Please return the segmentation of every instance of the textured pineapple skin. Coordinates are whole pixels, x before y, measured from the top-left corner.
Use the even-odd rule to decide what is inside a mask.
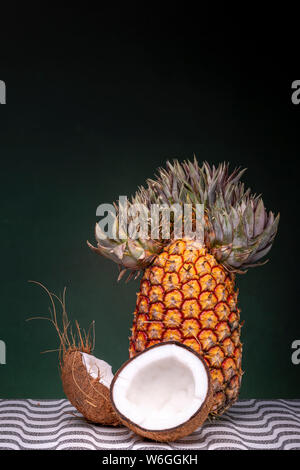
[[[165,341],[178,341],[190,347],[201,355],[205,360],[210,370],[214,393],[214,402],[210,415],[219,416],[235,402],[238,397],[242,374],[241,364],[242,346],[240,339],[240,311],[237,307],[237,290],[235,292],[234,275],[227,272],[205,248],[196,242],[189,240],[175,240],[162,251],[145,271],[140,286],[140,291],[137,295],[137,300],[129,349],[130,357],[150,346]]]

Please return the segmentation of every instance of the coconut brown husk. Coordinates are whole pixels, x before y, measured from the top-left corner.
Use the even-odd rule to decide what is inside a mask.
[[[105,425],[109,425],[116,426],[121,424],[116,414],[111,405],[110,398],[110,392],[108,388],[99,382],[100,377],[96,379],[90,376],[87,371],[82,359],[82,353],[78,350],[69,350],[64,354],[61,369],[61,376],[64,392],[71,403],[89,422]]]
[[[189,435],[202,425],[207,419],[214,401],[213,394],[213,389],[209,370],[203,358],[192,349],[176,341],[169,341],[171,342],[159,343],[139,353],[134,357],[125,362],[115,375],[110,388],[110,397],[112,405],[121,423],[123,424],[140,436],[159,442],[166,442],[175,441],[181,438]],[[113,399],[113,388],[119,374],[126,365],[142,354],[146,353],[150,349],[158,347],[162,347],[167,344],[175,344],[179,346],[188,349],[200,359],[204,366],[207,373],[208,383],[208,388],[205,400],[202,405],[190,419],[184,423],[178,426],[164,430],[148,430],[134,423],[118,411]]]
[[[83,415],[85,419],[93,423],[116,426],[121,424],[116,414],[111,405],[109,388],[100,382],[101,370],[99,372],[100,376],[94,379],[89,373],[83,361],[82,353],[91,354],[94,348],[94,333],[92,338],[91,337],[94,332],[94,324],[93,322],[87,333],[81,330],[77,321],[75,321],[75,334],[73,334],[66,310],[65,293],[65,288],[61,298],[49,291],[45,286],[40,283],[35,281],[31,281],[43,288],[49,296],[51,302],[50,313],[50,317],[35,317],[35,319],[45,319],[50,321],[54,326],[56,330],[60,341],[59,348],[59,363],[63,388],[66,396],[73,406]],[[58,301],[62,311],[61,320],[61,326],[57,318],[56,305]]]

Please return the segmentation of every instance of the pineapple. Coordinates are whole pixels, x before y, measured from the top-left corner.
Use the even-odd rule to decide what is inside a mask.
[[[235,287],[235,274],[246,272],[247,268],[266,263],[261,261],[270,250],[277,231],[279,216],[266,212],[262,198],[253,194],[239,181],[245,170],[236,169],[230,174],[228,164],[223,163],[216,167],[205,162],[200,166],[195,157],[193,161],[167,163],[166,169],[160,169],[154,180],[147,180],[147,187],[141,187],[129,204],[142,204],[150,208],[151,204],[191,204],[194,209],[197,203],[204,205],[203,230],[204,236],[202,240],[189,238],[175,239],[172,230],[169,239],[152,240],[148,238],[132,239],[125,236],[118,239],[107,239],[96,224],[97,247],[89,246],[96,252],[117,262],[120,269],[119,279],[129,270],[129,278],[143,273],[138,294],[131,333],[129,351],[130,357],[159,342],[178,341],[190,347],[204,358],[210,370],[214,393],[214,401],[210,416],[219,416],[237,400],[243,372],[241,366],[242,351],[240,313],[237,302],[238,291]],[[162,229],[160,219],[159,234]]]

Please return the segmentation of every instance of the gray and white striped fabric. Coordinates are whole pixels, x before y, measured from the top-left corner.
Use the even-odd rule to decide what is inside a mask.
[[[176,442],[168,443],[156,443],[145,440],[136,435],[124,427],[116,428],[93,425],[86,422],[78,413],[67,400],[29,400],[0,400],[0,450],[15,449],[43,449],[64,450],[68,449],[109,450],[115,449],[124,450],[156,450],[160,449],[173,450],[196,449],[202,450],[225,449],[300,449],[300,400],[240,400],[224,415],[219,420],[206,424],[191,435]]]

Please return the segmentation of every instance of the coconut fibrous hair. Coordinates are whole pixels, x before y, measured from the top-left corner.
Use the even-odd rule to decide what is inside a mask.
[[[49,316],[45,317],[39,316],[30,318],[27,320],[34,320],[38,319],[50,321],[50,322],[54,327],[58,335],[59,341],[59,348],[58,346],[60,368],[62,368],[64,355],[68,352],[77,351],[81,351],[89,354],[93,351],[95,344],[94,322],[92,322],[88,331],[82,330],[81,329],[77,320],[75,320],[75,332],[74,332],[66,310],[66,288],[63,289],[63,294],[59,296],[52,292],[40,282],[31,280],[29,282],[40,286],[46,293],[50,299]],[[57,311],[57,304],[61,310],[60,319]]]

